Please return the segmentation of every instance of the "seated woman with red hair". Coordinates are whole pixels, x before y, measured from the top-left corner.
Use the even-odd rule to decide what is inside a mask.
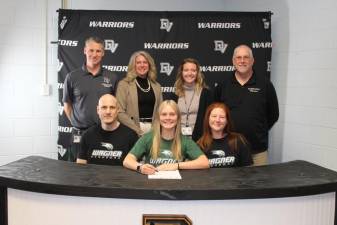
[[[225,104],[221,103],[213,103],[207,108],[206,113],[204,119],[204,129],[203,134],[197,143],[207,156],[209,160],[209,166],[214,168],[233,167],[249,166],[253,164],[252,157],[250,151],[250,146],[246,139],[240,134],[232,131],[232,125],[230,117],[230,113],[228,108]]]

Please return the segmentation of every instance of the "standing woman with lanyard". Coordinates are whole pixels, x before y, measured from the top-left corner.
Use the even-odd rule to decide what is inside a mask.
[[[182,61],[178,69],[175,85],[175,93],[168,98],[177,102],[179,109],[181,113],[181,131],[183,135],[190,136],[195,142],[201,137],[203,130],[203,120],[205,113],[206,108],[213,102],[213,96],[210,91],[206,85],[204,80],[204,76],[200,70],[200,66],[199,62],[195,59],[191,58],[187,58]]]
[[[140,136],[149,131],[151,128],[153,116],[162,101],[161,85],[156,81],[157,75],[155,64],[153,59],[146,51],[138,51],[133,53],[130,59],[127,73],[125,78],[119,82],[116,95],[119,105],[120,111],[118,115],[118,119],[120,122],[134,130]]]

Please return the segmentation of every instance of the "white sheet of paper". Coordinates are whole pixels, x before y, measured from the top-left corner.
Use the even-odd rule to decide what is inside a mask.
[[[173,171],[159,171],[152,175],[148,175],[148,179],[182,179],[181,174],[180,176],[179,170],[175,170]]]

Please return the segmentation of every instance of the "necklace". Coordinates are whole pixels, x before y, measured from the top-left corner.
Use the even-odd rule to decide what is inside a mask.
[[[151,88],[149,80],[147,79],[148,84],[148,88],[145,89],[140,86],[136,78],[135,80],[136,84],[141,91],[145,92],[145,93],[150,91]]]

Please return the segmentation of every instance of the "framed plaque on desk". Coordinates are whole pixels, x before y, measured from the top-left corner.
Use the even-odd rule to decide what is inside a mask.
[[[143,217],[143,225],[192,225],[192,221],[185,215],[164,214],[163,214],[144,214]]]

